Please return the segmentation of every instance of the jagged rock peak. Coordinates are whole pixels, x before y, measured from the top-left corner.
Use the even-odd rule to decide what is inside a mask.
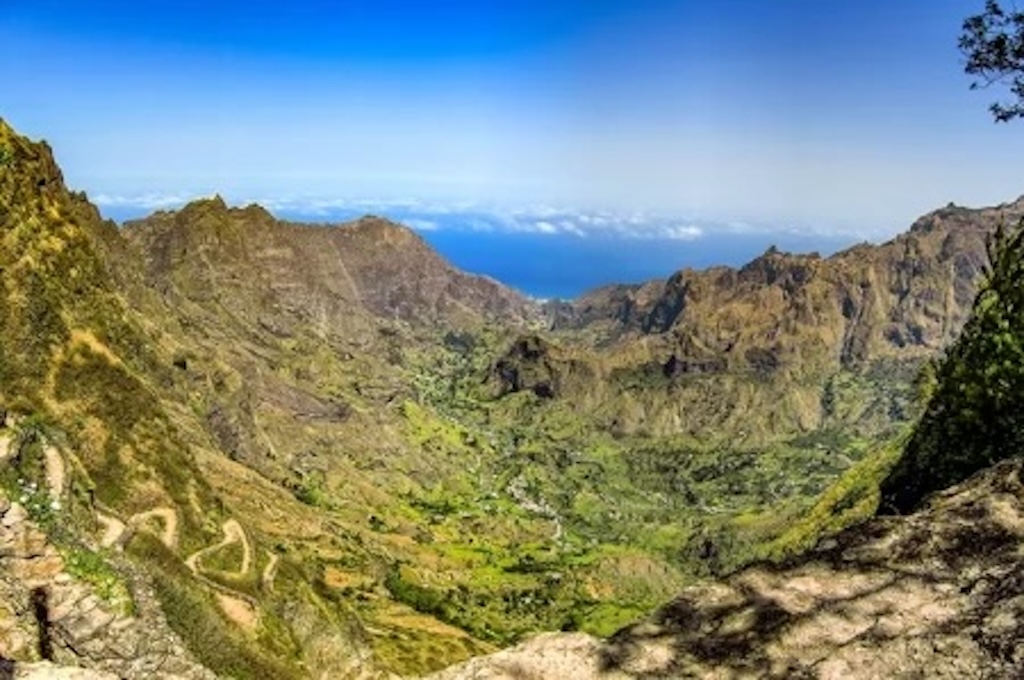
[[[368,214],[346,224],[340,226],[356,230],[372,238],[379,239],[387,243],[406,243],[415,242],[427,245],[420,235],[410,228],[384,217],[372,214]]]
[[[178,212],[188,214],[192,214],[204,212],[221,212],[226,214],[230,209],[226,202],[220,194],[214,194],[213,196],[194,199],[182,206]]]
[[[6,120],[0,118],[0,173],[0,182],[9,186],[15,183],[42,193],[66,192],[63,175],[54,158],[53,152],[47,141],[32,141],[16,132]]]
[[[1011,225],[1024,217],[1024,194],[1014,200],[993,206],[976,209],[964,207],[951,202],[941,208],[930,212],[917,219],[910,228],[910,234],[925,234],[946,228],[975,230],[979,229],[983,220],[997,223],[1003,221]]]

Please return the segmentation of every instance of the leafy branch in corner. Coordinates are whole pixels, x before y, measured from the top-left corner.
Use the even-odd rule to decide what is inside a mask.
[[[1014,99],[1008,102],[996,102],[990,105],[989,109],[997,122],[1006,122],[1019,117],[1024,117],[1024,12],[1004,9],[998,0],[987,0],[983,13],[969,17],[964,21],[959,42],[959,49],[966,59],[964,68],[966,73],[977,78],[971,84],[971,89],[987,88],[993,85],[1000,85],[1008,88]]]

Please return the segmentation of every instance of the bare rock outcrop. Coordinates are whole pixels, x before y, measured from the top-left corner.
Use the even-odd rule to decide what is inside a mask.
[[[40,662],[36,663],[12,665],[10,671],[14,680],[117,680],[118,676],[110,673],[74,667],[59,666],[49,662]]]
[[[168,627],[156,597],[145,578],[128,569],[123,575],[131,591],[132,603],[101,597],[89,583],[68,573],[64,558],[20,503],[0,498],[0,660],[5,660],[15,677],[103,678],[107,672],[121,678],[181,678],[189,680],[207,680],[215,676],[196,662],[175,633]],[[64,668],[23,665],[46,661],[62,664]],[[84,667],[97,674],[74,675],[72,667]]]

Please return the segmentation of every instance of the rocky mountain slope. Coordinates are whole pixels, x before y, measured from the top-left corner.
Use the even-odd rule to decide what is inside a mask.
[[[491,656],[479,658],[431,677],[441,680],[512,680],[522,678],[626,679],[631,678],[876,678],[880,677],[979,678],[1016,678],[1024,674],[1024,559],[1019,548],[1024,538],[1024,488],[1021,461],[1002,463],[935,497],[922,511],[907,517],[877,519],[842,533],[801,558],[781,566],[763,565],[740,571],[725,580],[691,587],[648,619],[624,629],[604,641],[580,635],[544,635]]]
[[[321,226],[281,223],[258,205],[230,210],[220,197],[192,202],[177,212],[163,212],[125,225],[124,234],[144,258],[147,282],[165,291],[173,290],[195,302],[216,304],[279,334],[288,334],[290,328],[303,323],[316,325],[321,332],[345,338],[366,330],[365,313],[388,320],[401,320],[425,324],[456,325],[498,318],[513,324],[536,314],[530,301],[492,280],[462,273],[443,261],[414,231],[382,218],[368,216],[348,225]]]
[[[21,578],[10,583],[3,628],[10,631],[0,656],[24,661],[49,656],[102,667],[108,660],[122,677],[149,677],[162,659],[185,663],[189,656],[171,642],[146,652],[148,646],[179,637],[195,656],[221,673],[252,677],[296,675],[304,662],[339,676],[371,666],[370,653],[345,618],[314,592],[299,557],[271,553],[272,539],[244,534],[251,558],[245,568],[231,563],[242,537],[221,543],[222,527],[234,512],[208,480],[229,486],[246,469],[228,463],[175,383],[174,348],[179,346],[160,329],[157,303],[134,283],[142,278],[114,257],[131,251],[113,224],[103,222],[82,195],[67,191],[48,147],[32,143],[0,124],[5,163],[0,176],[0,268],[3,272],[0,300],[0,397],[9,427],[3,434],[2,494],[9,503],[3,526],[16,531],[9,556],[17,562],[4,574],[53,579],[44,590],[27,589]],[[286,521],[276,524],[294,542],[320,530],[312,511],[284,491],[271,511],[290,515],[304,530],[291,530]],[[61,644],[43,645],[42,629],[60,631],[65,622],[71,627]],[[131,628],[142,628],[137,667],[129,645]],[[154,596],[166,626],[157,626],[145,612]],[[212,475],[202,464],[221,464]],[[199,561],[189,562],[187,556],[202,551]]]
[[[5,658],[30,658],[39,655],[56,662],[108,671],[119,677],[154,677],[162,674],[202,680],[216,677],[196,661],[178,636],[169,627],[153,589],[123,561],[117,565],[120,572],[102,565],[87,550],[100,548],[99,544],[62,551],[49,540],[46,530],[32,519],[24,504],[0,499],[0,606],[5,610],[0,617],[0,647]],[[45,499],[63,497],[62,489],[43,489]],[[122,580],[131,587],[130,605],[127,591],[115,592]]]
[[[758,439],[838,425],[878,428],[905,404],[899,391],[924,357],[932,356],[955,337],[967,316],[985,256],[985,241],[1001,220],[1012,224],[1024,214],[1024,200],[992,208],[974,211],[952,205],[920,218],[909,231],[880,246],[860,245],[828,257],[786,254],[772,249],[739,269],[719,267],[703,271],[681,270],[667,279],[639,285],[603,287],[569,303],[550,303],[547,310],[555,331],[590,348],[590,362],[604,378],[604,389],[595,390],[591,380],[573,381],[565,370],[539,380],[559,383],[566,397],[602,411],[601,425],[623,432],[690,433],[702,438],[755,432]],[[843,413],[843,393],[851,379],[869,392],[857,398],[856,411]],[[547,357],[528,359],[513,354],[506,359],[527,374]],[[495,376],[502,392],[516,388],[505,377]],[[888,374],[898,377],[893,381],[873,379]]]
[[[0,493],[10,525],[35,548],[0,555],[29,561],[57,586],[43,593],[0,579],[12,607],[0,612],[0,657],[25,661],[48,657],[142,678],[173,656],[185,673],[257,677],[381,677],[419,674],[489,652],[536,631],[565,629],[607,635],[646,614],[700,577],[803,548],[863,515],[897,447],[880,443],[906,429],[921,409],[910,379],[963,324],[985,238],[998,216],[1024,213],[1020,203],[980,212],[950,208],[923,219],[908,234],[878,248],[863,246],[827,259],[771,252],[742,269],[679,273],[665,282],[598,292],[554,311],[553,328],[544,328],[535,305],[493,281],[457,272],[410,230],[372,216],[347,225],[317,226],[281,223],[260,207],[231,208],[215,197],[118,228],[65,186],[48,147],[24,139],[0,121],[0,406],[8,414],[0,431]],[[156,630],[132,654],[117,648],[115,630]],[[82,617],[89,641],[57,636],[45,654],[39,642]],[[44,616],[33,615],[32,597],[45,598]]]
[[[675,332],[686,337],[730,368],[786,368],[786,356],[804,349],[806,356],[795,356],[794,368],[806,369],[813,354],[827,347],[828,360],[847,366],[907,347],[930,348],[942,347],[955,337],[973,300],[974,281],[985,261],[985,240],[1000,221],[1015,222],[1024,212],[1024,200],[976,211],[951,205],[918,219],[907,232],[880,246],[858,245],[828,257],[782,253],[774,248],[739,269],[718,267],[703,271],[681,270],[666,280],[633,286],[612,286],[593,291],[572,302],[553,306],[554,328],[594,329],[610,340]],[[756,347],[768,353],[779,345],[777,361],[758,361]],[[807,342],[817,336],[824,342]]]

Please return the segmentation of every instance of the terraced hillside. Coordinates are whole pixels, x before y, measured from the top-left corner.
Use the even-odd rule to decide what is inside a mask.
[[[457,272],[410,230],[377,217],[331,226],[282,223],[257,205],[234,209],[215,197],[118,228],[65,185],[48,147],[25,139],[0,122],[5,164],[0,170],[0,397],[4,494],[61,557],[61,571],[128,618],[148,616],[145,602],[159,603],[161,629],[207,669],[239,677],[369,677],[427,672],[516,641],[531,631],[568,629],[608,635],[667,601],[697,577],[807,546],[829,522],[799,525],[838,476],[892,462],[873,457],[921,411],[912,379],[962,325],[984,255],[984,239],[1001,215],[1020,215],[1024,203],[979,212],[950,207],[920,220],[909,233],[881,246],[861,246],[829,258],[768,253],[741,269],[682,272],[663,282],[612,288],[543,309],[494,281]],[[20,609],[0,621],[0,656],[22,659],[41,655],[33,641],[47,630]],[[79,659],[74,637],[54,639],[54,656],[145,678],[144,672],[102,650],[102,663]]]

